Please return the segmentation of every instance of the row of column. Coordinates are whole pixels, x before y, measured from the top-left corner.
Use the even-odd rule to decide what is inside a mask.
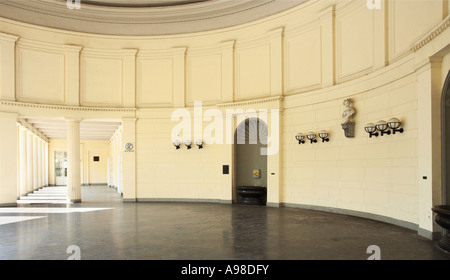
[[[109,164],[108,169],[108,186],[116,188],[118,193],[123,193],[122,169],[122,148],[121,150],[122,144],[122,128],[121,126],[110,139],[110,155],[108,163]]]
[[[40,188],[48,185],[48,142],[18,122],[17,126],[18,136],[18,158],[17,162],[18,170],[18,196],[30,193]]]
[[[122,118],[122,125],[110,139],[110,156],[108,160],[108,185],[117,189],[118,193],[122,194],[124,202],[132,202],[136,201],[136,158],[135,154],[136,146],[135,140],[136,134],[136,118]]]
[[[135,118],[124,118],[122,127],[115,134],[111,139],[111,155],[109,160],[108,173],[108,185],[116,187],[118,193],[124,194],[124,199],[132,201],[136,199],[135,160],[134,148],[124,151],[123,146],[124,141],[130,144],[134,147],[135,141]],[[66,118],[67,128],[67,151],[68,173],[67,179],[68,197],[71,202],[81,202],[81,186],[80,151],[80,123],[83,119],[73,118]]]
[[[18,197],[25,195],[48,184],[49,164],[49,144],[46,139],[24,124],[19,119],[19,114],[13,113],[0,112],[0,126],[2,134],[0,138],[0,206],[14,206]],[[120,135],[115,135],[110,142],[114,151],[110,158],[110,165],[108,177],[108,183],[118,187],[118,192],[123,194],[124,201],[136,201],[136,164],[135,149],[136,118],[122,118],[123,124]],[[71,202],[81,202],[80,133],[80,123],[82,119],[66,119],[67,127],[67,150],[68,172],[67,180],[68,196]],[[123,149],[125,142],[127,147]]]

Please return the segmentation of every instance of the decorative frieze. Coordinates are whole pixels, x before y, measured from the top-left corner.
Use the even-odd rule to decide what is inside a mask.
[[[272,97],[268,98],[260,99],[245,101],[229,103],[216,104],[219,108],[236,107],[241,107],[251,105],[268,103],[272,102],[283,101],[285,97],[281,96],[275,96],[277,97]]]
[[[23,107],[40,109],[59,110],[78,111],[101,112],[134,112],[138,109],[136,108],[113,108],[107,107],[103,108],[97,107],[82,107],[74,106],[54,105],[42,104],[28,103],[18,102],[4,101],[0,101],[0,106]]]
[[[431,41],[438,36],[450,26],[450,15],[449,15],[435,28],[431,31],[424,37],[416,43],[415,43],[411,49],[411,51],[416,51],[420,49],[426,45]]]

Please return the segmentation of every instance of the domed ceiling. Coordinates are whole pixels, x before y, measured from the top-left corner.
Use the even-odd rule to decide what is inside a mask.
[[[309,0],[128,0],[28,0],[24,1],[12,0],[0,0],[0,17],[41,26],[73,31],[110,35],[128,35],[132,36],[180,34],[214,30],[239,25],[267,17],[304,3]]]
[[[91,1],[85,0],[87,1],[80,1],[85,4],[102,6],[117,7],[163,7],[179,5],[183,5],[201,2],[210,1],[212,0],[132,0],[128,1],[122,0],[108,0],[110,1],[102,0],[97,0]]]

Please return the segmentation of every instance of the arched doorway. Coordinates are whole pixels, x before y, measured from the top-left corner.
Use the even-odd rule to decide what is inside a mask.
[[[450,204],[450,72],[449,70],[443,89],[442,93],[441,106],[441,117],[442,115],[441,124],[441,130],[442,156],[442,204]]]
[[[253,192],[256,190],[258,193],[263,192],[262,196],[258,198],[258,202],[254,203],[242,203],[245,204],[266,204],[267,196],[267,154],[262,152],[264,148],[267,148],[267,125],[261,120],[257,118],[247,118],[239,124],[235,132],[234,141],[235,148],[234,163],[234,167],[235,181],[233,189],[233,203],[241,203],[244,199],[241,190],[245,187],[258,187],[253,189],[249,188],[248,193]]]

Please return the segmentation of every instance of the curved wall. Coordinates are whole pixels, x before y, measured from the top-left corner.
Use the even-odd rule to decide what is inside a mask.
[[[131,194],[125,191],[128,185],[124,182],[124,198],[144,201],[161,199],[218,201],[229,203],[232,198],[233,174],[222,174],[222,165],[233,165],[233,146],[226,141],[239,123],[239,109],[253,109],[259,112],[269,111],[267,118],[271,131],[279,136],[278,153],[268,156],[268,204],[276,206],[311,207],[333,211],[337,209],[358,215],[366,215],[426,232],[434,232],[430,207],[440,201],[440,141],[433,134],[439,126],[439,104],[435,102],[448,67],[447,45],[450,41],[448,26],[448,0],[438,1],[381,1],[381,9],[369,9],[366,1],[311,1],[277,15],[248,24],[216,31],[180,35],[145,37],[107,36],[69,32],[24,24],[0,18],[0,55],[2,62],[0,90],[0,110],[27,115],[109,118],[136,118],[136,182]],[[203,119],[202,130],[194,130],[195,117],[192,121],[191,141],[195,141],[201,131],[212,140],[201,150],[174,149],[171,139],[174,127],[181,119],[171,120],[174,111]],[[364,129],[366,123],[393,118],[401,118],[406,133],[370,139]],[[354,138],[346,138],[341,127],[343,101],[351,97],[355,110],[356,134]],[[299,132],[319,131],[325,129],[329,132],[331,142],[299,145],[294,136]],[[211,129],[213,123],[215,128],[223,126],[222,134]],[[193,104],[202,100],[202,112]]]

